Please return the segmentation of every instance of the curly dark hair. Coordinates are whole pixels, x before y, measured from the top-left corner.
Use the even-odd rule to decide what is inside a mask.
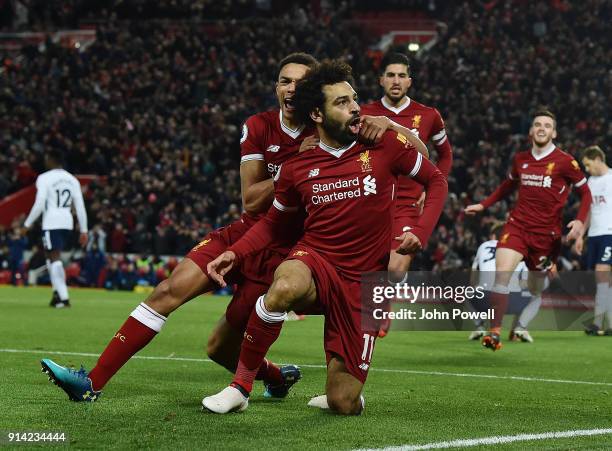
[[[342,82],[354,83],[351,66],[344,62],[339,60],[326,60],[321,63],[313,67],[301,81],[297,84],[295,93],[293,97],[296,118],[303,124],[312,124],[313,122],[310,116],[311,112],[318,108],[323,111],[325,100],[323,89],[324,85],[330,85]]]

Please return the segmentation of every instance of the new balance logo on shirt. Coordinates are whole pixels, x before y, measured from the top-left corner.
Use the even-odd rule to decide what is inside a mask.
[[[315,168],[315,169],[310,170],[308,176],[309,178],[318,176],[319,174],[319,168]]]

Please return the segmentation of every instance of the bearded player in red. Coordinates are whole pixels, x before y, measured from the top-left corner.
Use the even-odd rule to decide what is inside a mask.
[[[582,199],[576,219],[568,224],[567,240],[575,240],[583,235],[585,221],[590,210],[591,196],[587,181],[576,160],[556,146],[552,141],[557,137],[555,116],[549,111],[542,110],[534,114],[530,134],[533,144],[531,150],[519,152],[515,155],[508,178],[483,202],[467,206],[464,213],[471,215],[481,212],[498,201],[508,196],[518,187],[518,200],[510,214],[497,245],[495,285],[491,288],[491,304],[494,309],[494,317],[491,321],[491,331],[483,337],[482,345],[495,351],[501,348],[500,334],[503,317],[507,308],[509,294],[508,285],[513,272],[520,261],[525,260],[529,271],[529,289],[534,296],[541,294],[547,272],[553,268],[561,249],[562,213],[573,185]]]
[[[383,99],[361,106],[361,115],[383,116],[407,128],[424,142],[432,142],[437,154],[437,167],[447,179],[448,177],[452,164],[452,149],[446,133],[443,119],[437,109],[419,103],[406,95],[412,84],[409,60],[406,55],[399,53],[389,53],[381,61],[381,74],[379,82],[384,91]],[[425,196],[422,186],[409,177],[399,176],[395,192],[395,211],[393,225],[393,236],[398,236],[412,229],[418,222]],[[399,242],[394,239],[391,246],[391,252],[388,270],[390,282],[395,283],[406,281],[407,273],[413,258],[412,254],[402,255],[396,252]],[[387,334],[391,322],[388,318],[382,324],[379,335],[380,339]]]
[[[317,61],[309,54],[295,53],[287,56],[279,63],[276,90],[279,109],[257,114],[248,119],[242,128],[240,171],[244,213],[239,221],[212,232],[191,250],[166,280],[160,283],[149,297],[134,310],[109,343],[91,372],[73,370],[59,365],[49,359],[41,360],[43,371],[75,401],[94,401],[99,397],[104,386],[131,357],[147,345],[161,330],[170,314],[188,301],[204,293],[218,289],[219,285],[208,277],[206,265],[240,238],[269,209],[273,199],[273,178],[281,164],[291,156],[297,154],[304,138],[313,134],[313,128],[304,127],[294,114],[293,98],[296,84]],[[237,286],[234,296],[209,339],[207,352],[212,359],[232,372],[236,370],[242,337],[251,311],[257,298],[265,292],[272,281],[274,270],[288,253],[290,246],[281,242],[275,242],[265,250],[246,259],[240,270],[228,274],[228,280]],[[300,377],[299,367],[288,365],[281,368],[263,359],[255,378],[263,380],[266,388],[264,396],[282,398]],[[300,236],[299,227],[295,227],[296,235],[287,239],[293,243]]]
[[[391,238],[391,213],[393,184],[397,175],[410,175],[427,188],[424,210],[414,228],[402,236],[398,253],[416,252],[426,242],[440,215],[447,193],[446,180],[439,170],[411,146],[404,135],[390,131],[384,134],[381,143],[368,145],[356,142],[360,127],[360,111],[353,88],[350,65],[337,61],[323,63],[311,71],[298,85],[294,99],[297,115],[305,122],[315,123],[320,139],[319,147],[302,153],[283,164],[276,178],[275,199],[266,217],[208,266],[210,276],[223,285],[223,277],[250,255],[266,247],[284,232],[297,211],[304,208],[307,214],[304,224],[304,234],[275,272],[274,281],[265,296],[259,298],[248,322],[237,369],[232,384],[216,395],[204,398],[202,406],[216,413],[246,410],[254,378],[269,348],[278,337],[287,311],[319,309],[325,314],[324,345],[327,361],[326,405],[339,414],[359,414],[363,408],[362,388],[369,370],[378,327],[366,329],[362,326],[361,274],[384,270],[388,263],[388,244]]]

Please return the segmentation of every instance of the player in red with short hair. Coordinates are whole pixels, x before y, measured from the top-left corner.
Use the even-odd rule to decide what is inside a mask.
[[[91,372],[77,372],[61,366],[49,359],[42,359],[43,370],[75,401],[95,401],[106,383],[130,358],[149,343],[163,327],[169,314],[190,300],[204,293],[218,289],[219,285],[207,276],[206,265],[239,239],[269,209],[273,199],[273,178],[281,163],[297,153],[304,138],[313,134],[313,129],[304,127],[294,116],[293,98],[296,84],[316,62],[313,56],[303,53],[295,53],[287,56],[279,63],[276,93],[280,108],[251,116],[243,126],[241,140],[241,162],[240,171],[244,213],[240,220],[210,233],[191,250],[166,280],[162,281],[148,298],[135,309],[104,350]],[[276,242],[267,249],[246,259],[240,270],[228,275],[228,280],[237,287],[231,302],[209,339],[207,351],[211,359],[233,372],[236,368],[242,338],[250,313],[258,296],[264,294],[272,281],[274,269],[280,264],[291,247],[283,242]],[[264,380],[267,396],[284,397],[290,386],[300,378],[299,368],[291,364],[281,368],[263,359],[256,378]],[[300,236],[300,228],[295,227],[295,236],[287,238],[293,242]]]
[[[580,206],[576,219],[569,223],[568,240],[575,240],[582,236],[592,200],[587,181],[576,160],[556,146],[552,141],[557,137],[555,116],[550,111],[542,110],[534,114],[530,134],[533,143],[532,150],[519,152],[515,155],[508,178],[482,203],[470,205],[465,209],[466,214],[473,215],[482,211],[510,194],[518,187],[518,199],[508,218],[497,247],[495,284],[491,291],[491,302],[496,315],[491,321],[491,331],[483,337],[483,345],[495,351],[501,347],[500,333],[502,321],[508,304],[508,285],[513,272],[520,261],[525,260],[529,271],[529,289],[534,296],[542,293],[546,274],[553,266],[558,258],[561,246],[562,224],[562,212],[572,187],[575,187],[581,198]]]
[[[275,199],[266,217],[208,266],[211,277],[223,284],[223,276],[253,253],[265,248],[286,230],[286,225],[300,208],[305,208],[304,235],[292,249],[288,257],[276,270],[273,283],[265,296],[260,297],[249,319],[237,369],[232,384],[216,395],[204,398],[202,406],[216,413],[245,410],[248,405],[248,398],[256,372],[268,350],[278,337],[287,311],[318,308],[325,314],[324,344],[328,365],[326,390],[328,407],[340,414],[359,414],[363,407],[362,389],[368,373],[379,325],[368,329],[362,326],[361,275],[368,272],[384,270],[388,263],[388,244],[391,238],[391,212],[393,183],[398,174],[410,175],[428,188],[424,211],[415,227],[403,237],[398,253],[415,252],[426,242],[440,215],[447,193],[446,180],[439,170],[412,147],[404,136],[396,132],[387,132],[380,143],[365,145],[357,142],[360,120],[356,94],[351,85],[351,67],[339,61],[329,61],[312,70],[298,86],[294,99],[298,116],[315,124],[321,141],[317,149],[302,153],[284,163],[276,178]]]
[[[361,106],[361,115],[384,116],[396,123],[407,128],[424,142],[432,142],[438,157],[436,166],[447,179],[452,165],[452,149],[445,130],[444,122],[438,110],[415,101],[406,95],[412,84],[409,59],[406,55],[399,53],[389,53],[383,59],[380,67],[381,73],[379,82],[384,91],[383,99]],[[395,192],[395,214],[393,224],[393,236],[398,236],[415,226],[420,216],[425,194],[421,185],[409,177],[399,176]],[[400,243],[394,239],[391,245],[392,250],[388,269],[391,282],[396,283],[405,280],[413,257],[413,254],[401,255],[394,251]],[[382,325],[379,337],[385,337],[391,324],[388,318]]]

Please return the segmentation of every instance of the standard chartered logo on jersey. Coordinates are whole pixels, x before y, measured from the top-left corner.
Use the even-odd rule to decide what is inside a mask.
[[[521,184],[527,186],[533,186],[538,187],[551,188],[552,184],[552,177],[548,175],[529,174],[521,173]]]
[[[328,183],[313,183],[312,188],[313,195],[312,198],[312,204],[319,205],[349,199],[358,198],[362,196],[368,196],[377,194],[376,180],[372,175],[368,175],[362,178],[358,176],[351,179],[338,179],[337,181]]]

